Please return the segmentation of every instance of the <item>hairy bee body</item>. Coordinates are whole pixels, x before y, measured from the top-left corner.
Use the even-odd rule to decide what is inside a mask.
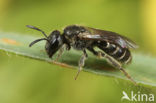
[[[38,28],[30,25],[27,25],[28,28],[34,29],[38,31],[42,32],[45,37],[45,38],[38,39],[30,43],[30,47],[36,43],[42,40],[46,40],[47,41],[45,47],[45,49],[49,57],[52,58],[55,53],[59,50],[59,53],[57,59],[60,57],[63,52],[64,49],[62,48],[66,48],[66,50],[70,50],[71,46],[72,47],[75,49],[83,52],[83,54],[80,58],[79,63],[79,68],[76,76],[75,79],[78,77],[79,73],[82,69],[85,64],[85,60],[87,59],[88,55],[86,50],[90,51],[92,53],[96,56],[103,58],[105,58],[110,64],[124,73],[126,77],[136,84],[136,83],[126,71],[122,67],[123,64],[127,64],[131,62],[132,58],[131,54],[129,49],[132,48],[134,49],[138,47],[134,42],[127,38],[117,33],[109,31],[103,30],[87,27],[75,25],[70,25],[65,28],[64,29],[63,33],[61,35],[61,32],[57,30],[54,30],[48,37],[45,33],[45,32]],[[99,51],[95,50],[94,46],[95,47],[97,47],[101,50]]]

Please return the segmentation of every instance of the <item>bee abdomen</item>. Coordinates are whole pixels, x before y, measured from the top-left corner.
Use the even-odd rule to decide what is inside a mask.
[[[130,63],[132,59],[132,57],[130,51],[127,49],[125,49],[125,53],[122,55],[125,55],[121,58],[119,58],[120,61],[126,64]]]
[[[104,51],[106,53],[118,61],[125,64],[131,63],[130,62],[132,58],[131,57],[131,55],[130,51],[126,48],[121,48],[121,47],[114,44],[112,44],[108,42],[102,42],[97,46]]]

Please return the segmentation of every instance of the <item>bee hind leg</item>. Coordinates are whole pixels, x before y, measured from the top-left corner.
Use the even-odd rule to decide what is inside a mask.
[[[83,54],[80,59],[79,62],[79,66],[78,71],[75,77],[75,81],[76,80],[80,72],[83,68],[84,64],[85,66],[85,61],[88,56],[85,49],[84,51],[83,49]]]
[[[116,60],[108,55],[100,51],[96,51],[92,48],[88,48],[89,52],[90,50],[94,55],[99,56],[105,58],[106,58],[107,61],[113,66],[118,69],[122,72],[123,72],[125,76],[129,79],[136,85],[136,83],[132,78],[124,69],[124,67],[123,69],[121,63],[120,63]]]
[[[124,73],[124,75],[136,85],[136,83],[132,78],[125,70],[122,66],[121,63],[118,62],[118,61],[106,54],[105,54],[104,58],[106,58],[109,63],[113,65],[111,66],[113,66],[118,69],[122,72]]]

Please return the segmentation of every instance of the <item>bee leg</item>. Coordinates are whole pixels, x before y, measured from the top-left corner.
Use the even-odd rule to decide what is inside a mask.
[[[66,45],[66,50],[68,50],[68,52],[71,48],[70,44],[66,43],[68,44],[64,44]]]
[[[112,64],[115,68],[118,68],[122,73],[123,71],[124,75],[136,85],[136,83],[132,78],[125,70],[122,66],[121,63],[120,63],[116,60],[109,56],[110,55],[105,54],[105,56],[104,56],[107,60],[108,62]]]
[[[96,51],[92,48],[86,48],[94,54],[94,55],[99,56],[99,55],[105,58],[106,58],[106,59],[110,64],[116,68],[117,68],[122,72],[123,72],[125,76],[129,79],[136,85],[136,83],[131,77],[124,69],[124,67],[123,69],[121,64],[122,63],[120,63],[108,55],[103,53],[104,52]]]
[[[89,47],[87,49],[99,58],[101,58],[105,56],[105,54],[99,51],[95,51],[93,48]]]
[[[79,66],[78,71],[75,77],[75,81],[76,80],[80,72],[83,68],[84,64],[85,66],[85,61],[88,56],[85,49],[84,51],[83,49],[83,54],[80,59],[79,62]]]
[[[62,55],[66,46],[67,45],[63,45],[59,50],[59,52],[56,58],[56,60],[57,62]]]

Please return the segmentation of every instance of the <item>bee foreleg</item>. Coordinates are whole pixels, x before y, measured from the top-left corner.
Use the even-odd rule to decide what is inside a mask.
[[[78,71],[75,77],[75,81],[76,80],[80,72],[83,68],[84,64],[85,66],[85,61],[88,56],[85,50],[83,50],[83,54],[80,59],[79,62],[79,66]]]
[[[70,44],[66,43],[68,44],[63,44],[66,45],[66,50],[68,50],[68,52],[71,48]]]
[[[59,52],[56,58],[56,60],[57,62],[62,55],[66,46],[65,43],[59,50]]]

